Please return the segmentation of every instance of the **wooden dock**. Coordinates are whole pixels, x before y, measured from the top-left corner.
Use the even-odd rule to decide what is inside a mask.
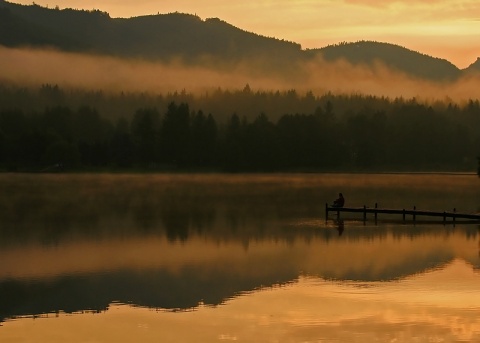
[[[373,208],[365,206],[361,207],[335,207],[328,204],[325,205],[326,217],[327,221],[330,212],[336,213],[338,219],[341,212],[352,213],[359,213],[363,214],[363,220],[367,221],[367,214],[373,214],[376,222],[379,214],[399,215],[402,216],[403,221],[406,221],[409,217],[414,223],[419,216],[430,217],[438,217],[442,218],[444,223],[448,220],[455,222],[459,220],[477,221],[480,222],[480,214],[470,214],[457,212],[455,208],[451,211],[445,211],[441,212],[424,210],[417,210],[415,206],[411,209],[396,209],[378,208],[377,203]]]

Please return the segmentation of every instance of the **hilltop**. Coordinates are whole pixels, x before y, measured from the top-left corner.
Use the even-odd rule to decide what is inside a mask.
[[[37,5],[19,5],[0,0],[0,44],[11,47],[25,46],[38,47],[54,47],[60,50],[111,55],[126,58],[138,58],[163,61],[178,60],[188,63],[220,63],[228,65],[245,60],[255,61],[268,60],[274,55],[277,68],[279,63],[292,62],[302,56],[301,45],[291,42],[262,36],[239,29],[217,18],[203,20],[197,16],[188,14],[174,13],[128,18],[111,18],[107,13],[96,10],[90,11],[67,9],[62,10],[45,8]],[[270,61],[262,66],[272,65]]]
[[[313,50],[315,53],[319,53],[328,61],[343,59],[354,65],[372,65],[377,62],[382,62],[394,69],[410,75],[414,75],[421,78],[435,80],[451,80],[459,77],[462,72],[457,67],[447,60],[436,58],[392,44],[367,41],[361,41],[352,43],[343,43],[335,45],[331,45],[324,48]]]
[[[480,73],[480,56],[477,60],[468,67],[464,70],[468,72]]]

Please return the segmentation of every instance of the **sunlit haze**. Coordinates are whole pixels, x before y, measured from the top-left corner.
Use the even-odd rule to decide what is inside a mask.
[[[478,85],[480,75],[466,76],[450,84],[436,83],[414,79],[381,66],[373,68],[354,67],[347,63],[341,62],[329,63],[319,60],[314,63],[308,63],[303,66],[299,75],[286,79],[254,74],[246,65],[240,65],[234,69],[226,72],[204,67],[186,67],[177,63],[134,62],[117,58],[92,56],[83,54],[43,50],[0,48],[0,73],[3,79],[14,83],[38,86],[46,82],[66,87],[90,88],[116,91],[151,92],[165,92],[184,89],[195,94],[202,94],[218,87],[224,88],[241,89],[248,83],[255,89],[264,90],[287,90],[293,88],[302,93],[312,91],[316,94],[323,94],[329,91],[336,93],[354,93],[381,96],[444,100],[448,98],[457,102],[463,102],[469,99],[480,97]],[[23,68],[17,67],[20,61]],[[72,69],[71,64],[78,67]]]
[[[98,9],[109,13],[111,17],[127,17],[175,12],[196,14],[203,19],[217,17],[242,29],[259,34],[300,43],[304,49],[321,47],[345,41],[371,40],[396,44],[429,55],[448,60],[460,68],[466,68],[480,56],[480,18],[480,2],[473,0],[387,0],[383,1],[369,0],[307,0],[295,1],[279,0],[245,1],[237,2],[218,0],[195,1],[193,0],[161,1],[143,0],[107,0],[100,2],[92,0],[38,0],[34,2],[42,6],[91,10]],[[30,5],[32,0],[18,0],[13,2]]]

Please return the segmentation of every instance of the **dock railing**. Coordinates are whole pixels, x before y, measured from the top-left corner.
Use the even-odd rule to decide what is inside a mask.
[[[413,222],[417,221],[417,216],[436,217],[443,218],[443,223],[450,219],[455,222],[459,219],[474,221],[480,221],[480,214],[458,213],[455,207],[452,211],[445,211],[441,212],[437,211],[419,210],[414,205],[412,209],[395,209],[379,208],[377,202],[373,208],[365,206],[361,207],[338,207],[330,205],[326,202],[325,209],[326,220],[328,220],[330,211],[337,214],[337,218],[340,218],[340,212],[355,213],[362,213],[364,222],[367,220],[367,214],[373,214],[376,222],[379,214],[401,215],[404,222],[407,220],[407,216],[411,216]]]

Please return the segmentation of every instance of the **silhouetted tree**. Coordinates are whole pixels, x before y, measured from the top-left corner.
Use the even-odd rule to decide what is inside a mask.
[[[22,150],[21,140],[26,135],[26,119],[22,111],[14,110],[2,111],[0,114],[0,130],[2,133],[2,153],[1,158],[2,162],[9,170],[15,170],[21,162]]]
[[[253,123],[247,125],[246,130],[246,138],[244,142],[245,146],[247,164],[247,168],[251,170],[274,170],[278,165],[278,143],[275,126],[263,112],[255,120]]]
[[[74,136],[77,143],[79,152],[81,157],[81,162],[83,166],[92,166],[96,167],[101,166],[106,166],[110,161],[110,155],[109,146],[113,132],[113,128],[111,123],[100,117],[99,113],[96,110],[86,106],[82,106],[78,111],[74,118],[75,132]]]
[[[120,118],[117,122],[115,126],[111,142],[110,144],[111,158],[113,165],[122,168],[127,168],[132,167],[134,160],[135,150],[135,146],[132,140],[129,128],[129,124],[126,119]]]
[[[160,115],[156,109],[142,109],[137,110],[131,124],[131,129],[132,139],[135,150],[135,157],[138,163],[143,166],[148,166],[158,162],[159,158],[159,144],[160,122]]]
[[[175,166],[185,166],[190,161],[190,151],[189,151],[191,139],[190,130],[190,116],[188,104],[184,103],[177,105],[172,102],[169,106],[162,123],[161,134],[162,158],[165,163]]]
[[[217,125],[212,115],[210,113],[206,118],[202,111],[200,111],[192,118],[191,131],[191,145],[190,149],[191,155],[191,165],[198,167],[211,167],[216,160],[217,148]]]
[[[75,138],[75,131],[77,128],[74,123],[74,113],[70,108],[63,106],[58,106],[51,108],[47,108],[43,114],[39,118],[38,128],[42,134],[38,137],[46,137],[46,146],[43,159],[44,164],[44,168],[48,169],[53,166],[75,168],[79,166],[81,162],[81,155],[78,149]]]
[[[373,115],[367,112],[368,113],[360,113],[348,119],[347,128],[349,143],[349,148],[353,164],[362,168],[366,168],[383,165],[382,164],[384,160],[385,137],[386,119],[384,113],[374,113]]]
[[[239,117],[235,112],[227,123],[224,141],[221,151],[222,155],[222,164],[225,169],[229,171],[239,171],[245,169],[246,150],[245,142],[246,140],[245,136],[247,123],[245,117],[242,122]]]
[[[322,161],[324,157],[322,154],[326,146],[322,146],[321,125],[319,118],[313,115],[286,115],[281,118],[277,125],[279,140],[279,151],[281,158],[281,165],[285,168],[289,169],[306,168],[318,168],[322,166]]]

